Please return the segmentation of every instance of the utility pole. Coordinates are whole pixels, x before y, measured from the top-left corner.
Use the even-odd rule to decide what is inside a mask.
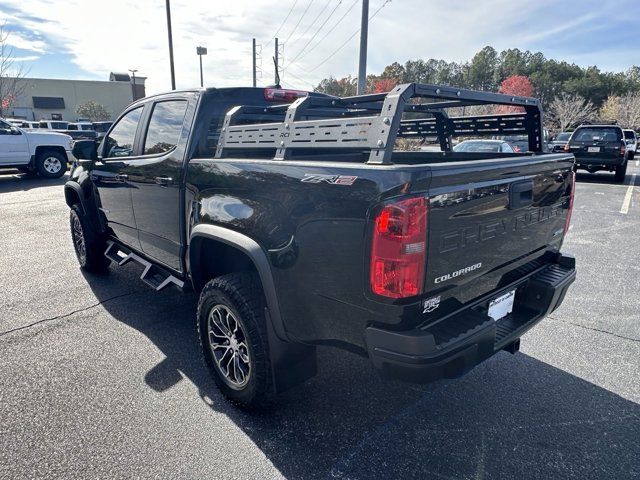
[[[168,36],[169,48],[170,64],[171,80],[172,90],[176,90],[175,77],[174,62],[173,53],[173,49],[172,32],[171,23],[170,0],[166,0],[166,10],[167,20]]]
[[[275,41],[275,54],[274,58],[275,68],[275,84],[278,85],[280,79],[278,71],[279,66],[278,53],[279,49],[278,44],[278,39],[276,36]]]
[[[254,37],[252,40],[252,63],[253,87],[257,87],[257,82],[256,61],[256,40]]]
[[[364,93],[366,82],[366,72],[367,50],[368,27],[369,5],[369,0],[362,0],[362,15],[361,19],[359,65],[357,89],[357,94],[360,95]]]
[[[139,70],[135,69],[129,69],[129,73],[130,71],[132,74],[132,101],[135,101],[137,98],[136,92],[136,88],[135,73]]]
[[[207,55],[207,48],[205,47],[198,46],[197,49],[197,55],[199,56],[200,74],[200,79],[201,87],[203,87],[203,76],[202,57],[203,55]]]

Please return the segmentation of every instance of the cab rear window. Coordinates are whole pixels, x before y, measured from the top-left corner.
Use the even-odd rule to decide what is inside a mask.
[[[573,140],[575,142],[591,142],[595,141],[606,142],[616,142],[622,140],[622,130],[618,128],[599,127],[595,128],[581,128],[576,131]]]

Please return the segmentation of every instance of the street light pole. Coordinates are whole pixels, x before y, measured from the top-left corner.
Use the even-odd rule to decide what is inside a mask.
[[[139,70],[135,69],[129,69],[129,73],[130,71],[132,74],[132,99],[134,102],[137,98],[136,92],[136,88],[135,73]]]
[[[197,53],[199,57],[200,69],[200,82],[202,88],[203,86],[203,73],[202,60],[202,56],[207,54],[207,48],[205,47],[198,46],[197,49]]]
[[[360,95],[364,93],[366,82],[366,72],[367,50],[369,5],[369,0],[362,0],[361,34],[360,39],[359,68],[358,73],[357,94]]]
[[[166,8],[167,22],[168,34],[169,48],[170,64],[171,80],[172,90],[176,90],[175,77],[174,62],[173,53],[173,49],[172,32],[171,23],[170,0],[166,0]]]

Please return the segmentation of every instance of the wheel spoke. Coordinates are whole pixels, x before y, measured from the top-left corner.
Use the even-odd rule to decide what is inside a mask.
[[[249,380],[251,369],[251,359],[245,333],[242,324],[227,305],[220,304],[214,306],[209,313],[207,335],[211,352],[213,356],[218,371],[228,385],[235,389],[241,388],[246,385]]]

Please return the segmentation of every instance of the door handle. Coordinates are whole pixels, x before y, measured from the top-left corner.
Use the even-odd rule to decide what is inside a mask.
[[[164,186],[167,186],[171,184],[173,180],[172,177],[165,177],[159,176],[154,179],[156,184]]]
[[[533,204],[533,180],[523,180],[525,181],[515,182],[510,185],[509,192],[509,209],[513,210]]]
[[[128,175],[124,174],[116,174],[115,177],[115,179],[119,181],[124,182],[128,179]]]

